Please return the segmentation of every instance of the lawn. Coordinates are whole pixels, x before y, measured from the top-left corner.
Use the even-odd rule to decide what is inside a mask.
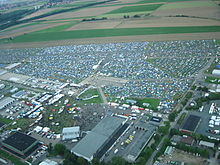
[[[103,101],[99,92],[97,88],[91,88],[89,89],[83,93],[79,96],[79,100],[77,101],[76,102],[77,105],[88,104],[94,103],[98,104],[103,103]],[[82,99],[87,99],[85,98],[91,98],[91,99],[85,100]],[[94,96],[99,96],[97,97],[92,98],[90,97],[93,97]]]
[[[0,157],[2,157],[6,159],[11,161],[12,162],[16,165],[27,165],[27,163],[21,162],[20,159],[19,159],[12,155],[0,149]]]
[[[211,32],[220,32],[220,26],[194,26],[192,27],[159,27],[139,28],[129,28],[109,29],[101,29],[85,30],[65,31],[58,32],[42,33],[32,33],[16,37],[11,41],[9,41],[13,43],[26,42],[38,42],[42,41],[63,40],[70,39],[91,38],[102,37],[123,36],[142,35],[163,34],[169,34],[186,33],[190,33]],[[3,39],[5,40],[0,40],[1,43],[7,43],[7,40]]]
[[[163,5],[160,9],[173,9],[184,8],[199,7],[210,7],[215,6],[217,5],[213,2],[209,1],[193,1],[191,2],[185,2],[171,3]]]
[[[150,105],[148,108],[155,110],[156,110],[159,105],[160,101],[159,99],[149,98],[145,98],[141,99],[137,98],[130,98],[128,99],[132,99],[137,101],[137,105],[143,107],[143,103],[149,103]]]
[[[21,119],[16,120],[16,124],[15,125],[11,125],[6,128],[8,129],[12,129],[21,128],[23,130],[27,130],[32,122],[33,122],[33,120],[25,118]]]
[[[212,77],[207,77],[205,80],[205,82],[216,84],[220,84],[220,78]]]
[[[130,6],[122,7],[118,9],[111,11],[105,14],[110,14],[123,13],[138,12],[151,11],[155,10],[161,6],[161,4],[154,4],[152,5],[146,5]]]
[[[8,124],[12,122],[12,120],[5,118],[4,118],[0,116],[0,122],[5,123],[3,124]]]

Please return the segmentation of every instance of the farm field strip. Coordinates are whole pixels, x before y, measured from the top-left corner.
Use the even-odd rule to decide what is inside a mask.
[[[130,28],[110,29],[104,29],[84,30],[66,31],[58,32],[42,33],[28,34],[16,37],[12,42],[16,43],[23,42],[35,42],[57,40],[73,39],[88,38],[102,37],[121,36],[144,35],[161,34],[166,34],[187,33],[191,33],[212,32],[220,32],[220,26],[191,26],[189,27],[162,27],[142,28]]]

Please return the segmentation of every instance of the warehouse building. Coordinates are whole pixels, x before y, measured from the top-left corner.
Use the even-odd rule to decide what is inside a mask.
[[[108,116],[100,121],[81,141],[78,142],[76,146],[72,148],[71,152],[80,157],[82,157],[87,160],[92,161],[94,157],[99,158],[99,160],[114,143],[126,129],[129,125],[125,122],[128,121],[125,119],[113,116]]]
[[[69,127],[63,128],[62,135],[62,140],[70,140],[79,138],[80,134],[80,127],[78,126],[74,127]]]
[[[5,108],[13,103],[14,103],[15,99],[14,99],[10,97],[6,97],[0,100],[0,110],[4,108]]]
[[[185,122],[182,128],[183,129],[179,129],[183,132],[186,132],[191,133],[195,132],[198,127],[200,122],[201,122],[201,118],[198,116],[194,115],[190,115]]]
[[[212,72],[213,75],[216,75],[220,76],[220,70],[216,69],[215,68]]]
[[[37,139],[34,138],[30,136],[20,132],[16,132],[3,141],[2,140],[2,145],[4,149],[22,158],[26,158],[28,156],[38,148],[38,143]]]

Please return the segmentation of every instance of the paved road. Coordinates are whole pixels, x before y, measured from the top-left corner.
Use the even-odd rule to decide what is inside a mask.
[[[106,104],[108,103],[103,91],[100,86],[99,88],[98,86],[98,89],[100,93],[103,100],[103,103]]]

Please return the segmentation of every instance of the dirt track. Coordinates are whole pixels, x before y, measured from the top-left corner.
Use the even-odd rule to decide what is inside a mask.
[[[124,36],[112,37],[88,38],[84,39],[66,40],[59,41],[43,42],[21,43],[13,44],[2,44],[0,45],[0,49],[13,48],[27,48],[46,47],[54,46],[67,45],[77,45],[82,44],[101,43],[111,43],[124,42],[128,42],[155,41],[159,41],[178,40],[193,40],[212,39],[220,39],[220,32],[214,32],[210,33],[194,33],[174,34],[169,34],[151,35],[131,36]]]

